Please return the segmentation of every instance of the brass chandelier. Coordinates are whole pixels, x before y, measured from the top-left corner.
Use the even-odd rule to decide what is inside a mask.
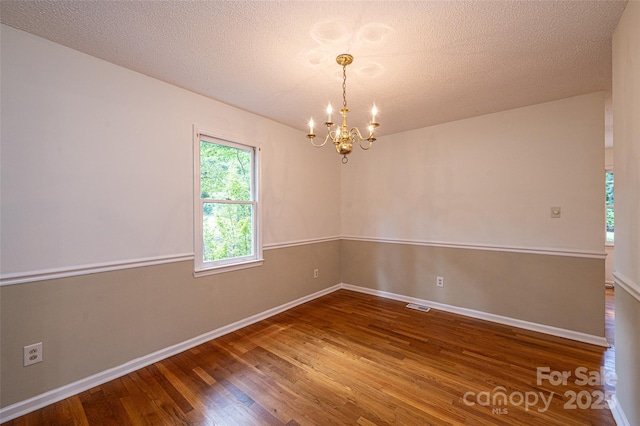
[[[374,134],[375,128],[379,126],[375,119],[377,112],[375,103],[371,112],[372,116],[368,126],[369,136],[365,139],[357,127],[349,128],[347,122],[347,115],[349,111],[347,107],[346,90],[346,67],[353,62],[353,56],[348,54],[342,54],[336,57],[336,62],[343,67],[343,108],[339,109],[342,116],[342,124],[336,126],[335,130],[331,130],[335,123],[332,122],[332,108],[330,103],[327,109],[328,120],[323,124],[327,127],[327,134],[324,141],[320,144],[314,143],[314,124],[313,117],[309,122],[309,133],[307,136],[314,147],[323,147],[330,139],[334,144],[338,154],[343,155],[342,162],[345,165],[348,161],[347,155],[352,152],[353,144],[357,142],[362,149],[367,150],[371,148],[375,139]]]

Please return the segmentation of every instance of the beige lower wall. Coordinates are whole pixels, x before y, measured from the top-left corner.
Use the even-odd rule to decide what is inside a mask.
[[[616,371],[618,378],[616,385],[616,396],[630,425],[638,425],[640,420],[640,314],[640,301],[620,286],[616,286],[615,293],[615,328],[616,350]]]
[[[598,259],[505,252],[346,240],[342,240],[342,282],[355,285],[466,308],[526,321],[604,337],[604,260]],[[442,289],[436,286],[436,276],[443,276],[445,285]]]
[[[606,245],[605,248],[606,257],[605,262],[605,284],[610,285],[614,285],[614,278],[613,276],[615,260],[615,250],[614,246]]]
[[[330,287],[340,282],[340,241],[327,242],[265,251],[264,266],[194,279],[192,275],[193,262],[182,262],[0,287],[0,331],[2,354],[1,364],[0,401],[2,407],[21,401],[219,328],[223,326]],[[22,354],[23,346],[42,341],[44,362],[23,368]],[[314,268],[319,268],[319,279],[312,278]]]

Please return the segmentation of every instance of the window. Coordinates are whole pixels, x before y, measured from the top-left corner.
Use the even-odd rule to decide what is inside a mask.
[[[195,179],[195,258],[195,276],[261,265],[262,261],[262,252],[260,244],[257,187],[257,147],[250,146],[219,139],[201,134],[197,134],[194,152],[196,174]]]
[[[606,229],[606,243],[614,244],[614,175],[613,171],[605,171],[605,207]]]

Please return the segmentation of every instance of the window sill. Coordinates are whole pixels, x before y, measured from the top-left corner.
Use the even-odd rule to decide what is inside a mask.
[[[614,247],[614,242],[605,242],[605,247]]]
[[[263,265],[265,259],[259,259],[246,262],[227,265],[194,271],[193,275],[195,278],[234,271],[239,270],[255,267]]]

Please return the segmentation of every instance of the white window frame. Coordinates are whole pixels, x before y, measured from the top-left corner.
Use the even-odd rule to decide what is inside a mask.
[[[227,137],[212,132],[194,128],[193,150],[194,156],[194,276],[197,277],[243,269],[262,265],[264,261],[263,256],[261,229],[260,181],[260,149],[258,145],[234,141]],[[216,261],[204,261],[203,222],[203,206],[208,199],[201,199],[200,144],[202,140],[212,143],[245,150],[252,151],[252,171],[251,182],[253,214],[253,255],[238,257]]]

